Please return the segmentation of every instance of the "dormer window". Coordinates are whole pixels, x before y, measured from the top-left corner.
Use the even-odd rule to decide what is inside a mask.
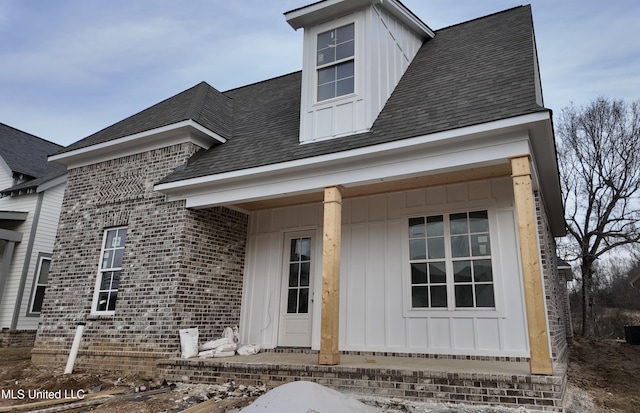
[[[318,102],[330,99],[336,97],[354,93],[354,52],[355,48],[354,35],[354,24],[352,23],[341,27],[318,34],[317,39],[317,58],[316,62],[317,74],[317,100]]]

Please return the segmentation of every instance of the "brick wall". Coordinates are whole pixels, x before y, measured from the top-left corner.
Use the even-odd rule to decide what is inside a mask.
[[[0,331],[0,347],[29,347],[34,345],[36,334],[36,330],[12,330],[5,328]]]
[[[197,211],[187,210],[183,201],[166,202],[164,195],[153,191],[153,185],[176,167],[184,163],[199,147],[186,143],[70,170],[50,271],[50,283],[45,298],[32,359],[37,363],[58,364],[68,354],[78,322],[87,322],[79,354],[78,365],[91,369],[100,369],[105,360],[124,365],[141,364],[151,369],[155,359],[179,354],[179,328],[199,326],[205,337],[214,335],[221,326],[238,323],[247,222],[245,215],[222,208]],[[128,230],[115,315],[90,315],[104,230],[115,226],[127,226]]]
[[[568,305],[568,295],[565,278],[559,272],[557,268],[556,244],[551,232],[540,194],[535,192],[535,202],[537,214],[538,234],[540,239],[541,253],[541,268],[543,274],[549,333],[551,343],[552,357],[557,362],[566,363],[568,359],[567,327],[570,323],[566,309]]]

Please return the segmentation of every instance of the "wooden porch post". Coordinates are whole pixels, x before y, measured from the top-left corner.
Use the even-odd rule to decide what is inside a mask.
[[[531,181],[530,160],[528,154],[511,159],[513,187],[521,257],[525,300],[527,317],[529,342],[531,355],[530,360],[530,374],[538,374],[549,375],[553,374],[553,367],[549,349],[549,338],[547,328],[543,287],[537,236],[535,211]]]
[[[322,278],[321,329],[320,350],[317,361],[321,365],[335,365],[340,363],[340,355],[338,350],[339,330],[339,303],[340,269],[341,227],[341,216],[342,198],[341,187],[327,187],[324,192],[324,210]]]

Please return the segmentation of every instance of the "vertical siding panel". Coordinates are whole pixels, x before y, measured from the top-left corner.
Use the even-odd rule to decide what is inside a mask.
[[[452,335],[450,323],[450,319],[446,317],[438,318],[435,317],[430,319],[430,343],[431,347],[435,350],[449,350],[451,347],[451,337]]]
[[[347,334],[347,348],[362,348],[365,344],[366,306],[367,276],[368,247],[369,229],[367,224],[358,224],[351,227],[350,254],[350,261],[348,269],[347,282],[348,287],[347,302],[347,312],[349,319],[349,326]]]
[[[366,277],[366,345],[378,348],[384,348],[385,344],[385,331],[386,327],[385,316],[387,310],[385,296],[385,256],[384,252],[386,247],[386,225],[383,221],[382,223],[370,224],[368,238],[368,257],[366,261],[367,272]],[[398,305],[397,301],[394,305]]]
[[[471,350],[475,349],[474,327],[473,318],[458,318],[453,320],[454,346],[454,350]]]
[[[478,350],[493,351],[497,351],[501,349],[501,336],[499,322],[497,319],[477,319],[476,323],[477,327],[478,345]]]
[[[402,251],[401,244],[403,224],[399,221],[388,222],[387,229],[386,249],[385,272],[385,302],[387,310],[385,313],[385,321],[388,346],[391,350],[407,346],[407,320],[404,316],[402,265]]]
[[[428,350],[428,343],[427,336],[428,338],[427,325],[427,319],[423,318],[409,318],[407,321],[407,330],[408,346],[410,351],[417,352],[423,352]]]

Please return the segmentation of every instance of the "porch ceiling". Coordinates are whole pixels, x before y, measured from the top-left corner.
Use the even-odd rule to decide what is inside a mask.
[[[503,177],[511,176],[511,167],[509,162],[498,164],[440,173],[410,178],[387,181],[371,184],[344,187],[342,194],[343,198],[351,198],[422,188],[482,180]],[[251,211],[319,202],[323,201],[324,191],[320,191],[291,196],[286,196],[250,202],[234,204],[234,207],[242,210]]]

